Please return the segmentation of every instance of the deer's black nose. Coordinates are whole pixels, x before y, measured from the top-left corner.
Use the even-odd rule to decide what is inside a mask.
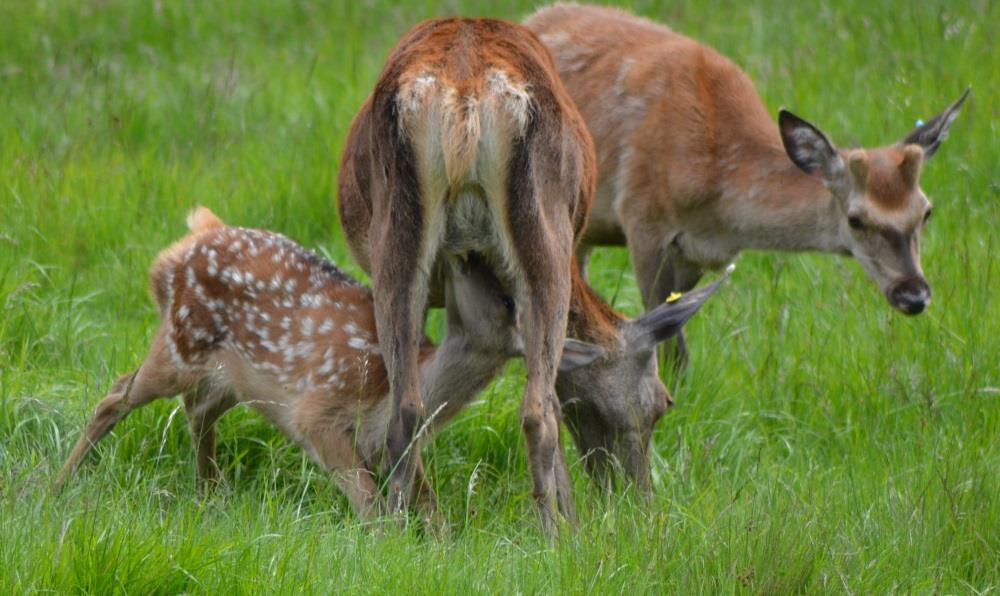
[[[922,313],[930,303],[931,295],[929,286],[924,278],[908,278],[896,284],[889,294],[890,301],[895,308],[908,315],[916,315]]]

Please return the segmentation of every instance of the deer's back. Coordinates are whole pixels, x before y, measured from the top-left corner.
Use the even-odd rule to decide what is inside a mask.
[[[761,144],[781,149],[780,137],[750,79],[736,64],[709,47],[652,22],[613,8],[558,5],[538,12],[526,21],[552,52],[566,89],[578,106],[596,143],[599,169],[599,188],[590,226],[599,234],[601,226],[616,227],[614,201],[651,200],[650,217],[671,217],[678,211],[702,206],[718,198],[742,151]]]
[[[539,200],[558,201],[560,213],[569,207],[576,233],[582,232],[590,205],[593,180],[592,146],[584,124],[559,79],[549,51],[525,26],[493,19],[434,19],[413,27],[391,52],[374,90],[354,120],[345,147],[338,181],[341,221],[353,254],[366,270],[370,269],[368,232],[377,213],[397,210],[398,204],[447,202],[446,249],[457,253],[476,249],[488,254],[500,242],[496,215],[509,207],[500,203],[509,192],[511,180],[527,176],[522,162],[529,161],[533,172],[545,179],[566,181],[555,198],[544,196]]]

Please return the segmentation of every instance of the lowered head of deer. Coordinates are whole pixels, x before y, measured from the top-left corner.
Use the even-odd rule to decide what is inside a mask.
[[[733,269],[731,264],[723,276],[714,282],[658,306],[635,319],[629,319],[615,311],[589,289],[574,268],[574,290],[567,335],[583,341],[566,342],[556,384],[556,388],[565,421],[592,478],[609,487],[614,477],[611,473],[616,465],[644,496],[650,492],[650,465],[648,453],[654,426],[673,401],[658,372],[657,346],[680,332],[685,323],[726,279]]]
[[[893,307],[908,315],[915,315],[924,311],[931,301],[931,290],[920,265],[920,237],[931,213],[931,204],[920,187],[919,179],[923,163],[935,154],[968,95],[967,90],[958,100],[942,113],[917,128],[896,144],[872,149],[837,149],[817,127],[785,110],[780,111],[779,124],[782,139],[788,156],[805,173],[819,177],[835,198],[840,211],[838,221],[839,235],[845,249],[856,258]]]

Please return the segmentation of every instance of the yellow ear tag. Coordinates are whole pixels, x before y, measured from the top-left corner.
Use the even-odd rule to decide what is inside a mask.
[[[678,292],[672,292],[666,299],[665,303],[671,303],[675,302],[681,298],[682,297],[682,293]]]

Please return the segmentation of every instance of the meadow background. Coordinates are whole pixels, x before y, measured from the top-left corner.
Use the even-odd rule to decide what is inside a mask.
[[[146,287],[146,268],[156,252],[184,232],[184,213],[199,202],[231,223],[281,231],[359,274],[345,247],[336,214],[336,170],[345,132],[394,41],[418,20],[439,14],[495,15],[519,20],[534,9],[530,3],[453,0],[434,2],[244,0],[239,2],[10,0],[0,3],[0,592],[207,593],[373,591],[539,593],[845,592],[994,593],[1000,588],[1000,299],[1000,171],[1000,4],[991,0],[896,2],[869,0],[751,2],[726,0],[634,1],[628,6],[721,49],[749,72],[774,115],[782,105],[813,121],[843,145],[890,144],[973,86],[972,98],[921,181],[936,210],[925,239],[924,264],[935,298],[927,314],[909,319],[892,311],[853,260],[821,255],[744,254],[732,280],[689,325],[691,360],[687,376],[671,381],[678,403],[659,424],[653,442],[654,501],[642,507],[627,490],[606,496],[594,489],[571,453],[581,526],[551,549],[537,531],[517,418],[521,364],[516,363],[425,452],[451,532],[439,540],[418,532],[378,534],[364,530],[325,475],[253,412],[238,408],[220,422],[219,453],[226,484],[215,494],[198,493],[188,432],[177,401],[166,400],[131,415],[96,451],[61,497],[49,495],[49,485],[95,404],[115,377],[140,363],[157,321]],[[595,286],[622,311],[637,315],[641,305],[625,250],[598,250],[590,271]]]

